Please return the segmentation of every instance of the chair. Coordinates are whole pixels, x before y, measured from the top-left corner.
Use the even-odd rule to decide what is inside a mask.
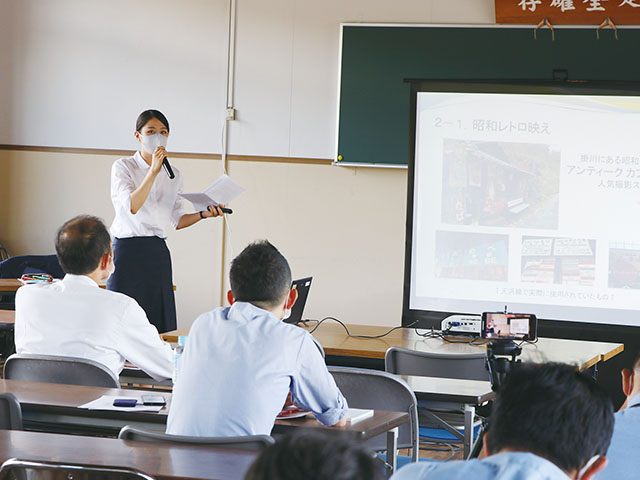
[[[490,381],[490,376],[486,366],[486,353],[458,354],[449,354],[411,350],[398,347],[390,347],[385,353],[385,371],[401,375],[409,375],[472,380]]]
[[[3,377],[10,380],[20,380],[53,383],[113,388],[120,388],[119,380],[112,371],[102,364],[93,360],[81,358],[49,355],[21,354],[12,354],[6,361],[4,366]]]
[[[398,448],[412,448],[412,461],[418,461],[418,428],[417,405],[416,397],[405,381],[389,373],[375,370],[347,367],[329,366],[328,370],[332,375],[338,387],[345,397],[350,407],[356,408],[371,409],[405,412],[409,413],[409,424],[399,427],[398,440]],[[386,437],[382,435],[368,441],[366,445],[376,451],[386,450]]]
[[[25,273],[47,273],[51,275],[55,278],[62,278],[65,274],[58,261],[56,255],[26,255],[12,257],[0,262],[0,278],[18,278]]]
[[[411,350],[398,347],[391,347],[385,353],[385,370],[396,375],[407,375],[470,380],[490,381],[489,373],[486,367],[486,353],[460,354],[449,354]],[[419,412],[424,414],[438,426],[442,427],[449,433],[443,432],[439,429],[427,428],[420,428],[420,436],[430,441],[448,443],[464,443],[464,437],[453,424],[464,425],[465,406],[438,402],[428,402],[418,400]],[[472,445],[465,445],[466,449],[470,449]],[[471,412],[472,417],[476,412]]]
[[[62,479],[85,480],[95,479],[106,480],[156,480],[142,471],[126,467],[79,464],[69,464],[60,462],[21,460],[13,458],[4,462],[0,468],[0,480],[26,479],[31,480],[55,480]]]
[[[23,426],[21,406],[16,397],[10,393],[2,393],[0,396],[0,429],[9,430],[22,430]]]
[[[155,442],[190,444],[209,446],[213,446],[221,448],[230,448],[259,451],[275,443],[274,439],[268,435],[235,436],[233,437],[200,437],[176,435],[140,430],[127,425],[122,428],[119,433],[118,438],[122,440],[129,440]]]
[[[62,278],[65,274],[60,266],[56,255],[25,255],[23,256],[14,256],[0,262],[0,278],[19,278],[25,273],[47,273],[51,275],[55,278]],[[14,309],[15,303],[15,294],[0,295],[0,308],[9,309]]]

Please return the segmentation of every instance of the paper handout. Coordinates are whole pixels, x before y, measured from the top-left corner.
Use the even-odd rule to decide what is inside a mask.
[[[227,175],[223,174],[202,193],[184,193],[179,195],[191,202],[197,211],[206,210],[209,205],[216,205],[219,203],[226,205],[245,191],[244,189],[236,183]]]
[[[139,412],[143,411],[152,412],[159,412],[164,406],[151,406],[142,404],[141,400],[134,397],[120,397],[104,395],[97,399],[79,406],[77,407],[92,410],[107,410],[116,411]],[[122,407],[114,406],[113,403],[116,398],[119,399],[129,398],[138,400],[138,404],[134,407]]]

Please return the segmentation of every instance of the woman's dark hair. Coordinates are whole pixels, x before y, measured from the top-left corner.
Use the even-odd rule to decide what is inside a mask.
[[[498,392],[492,411],[487,439],[488,450],[492,454],[508,448],[531,452],[549,460],[566,472],[580,470],[594,455],[605,455],[609,446],[614,424],[613,405],[606,391],[590,376],[569,365],[557,363],[536,364],[522,363],[512,368]]]
[[[263,240],[252,243],[248,246],[232,261],[230,271],[230,283],[233,296],[236,301],[262,304],[269,308],[277,306],[285,297],[291,286],[291,271],[288,263],[284,256],[268,241]]]
[[[169,123],[166,117],[160,111],[151,109],[142,112],[138,117],[136,123],[136,131],[141,133],[141,129],[152,119],[157,119],[164,124],[168,131],[170,131]]]
[[[351,440],[337,435],[319,431],[307,431],[283,437],[263,451],[249,469],[245,476],[245,480],[380,480],[384,479],[383,470],[383,463],[375,459],[374,454],[370,452],[361,444],[355,443]]]
[[[86,215],[80,215],[64,223],[57,232],[55,246],[59,263],[65,273],[83,275],[93,272],[98,266],[104,254],[111,252],[111,237],[106,227],[100,218]]]

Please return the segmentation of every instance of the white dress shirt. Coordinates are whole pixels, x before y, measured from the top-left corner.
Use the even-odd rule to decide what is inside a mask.
[[[238,436],[270,433],[277,415],[282,409],[289,391],[300,406],[312,412],[323,425],[333,425],[343,417],[348,405],[328,370],[320,352],[309,333],[301,328],[284,323],[269,312],[245,302],[236,302],[231,307],[219,308],[198,317],[192,326],[182,355],[178,363],[178,376],[174,388],[166,433],[195,436]]]
[[[131,213],[131,194],[138,188],[149,171],[150,167],[141,156],[137,151],[134,156],[117,160],[113,165],[111,171],[111,197],[115,212],[115,218],[111,227],[111,234],[117,238],[155,236],[166,239],[165,227],[169,220],[175,229],[181,217],[187,213],[185,200],[177,195],[183,192],[183,180],[180,172],[172,166],[175,175],[175,179],[170,179],[163,169],[157,176],[153,184],[148,197],[140,209],[135,215]]]
[[[155,327],[150,324],[142,308],[131,298],[123,294],[102,289],[88,276],[67,274],[63,280],[48,284],[38,284],[26,285],[18,289],[15,300],[16,309],[15,324],[15,343],[17,353],[70,356],[90,359],[102,363],[118,376],[124,367],[125,359],[141,369],[157,380],[171,378],[173,367],[173,355],[170,345],[162,341]]]

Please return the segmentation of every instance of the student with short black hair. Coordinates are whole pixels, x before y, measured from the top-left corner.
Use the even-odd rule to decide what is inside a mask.
[[[401,469],[393,476],[393,480],[418,479],[472,479],[476,480],[491,479],[545,480],[590,479],[607,465],[606,455],[613,428],[613,408],[606,391],[589,376],[566,364],[550,363],[537,365],[524,363],[514,366],[497,394],[489,424],[489,430],[484,439],[485,458],[481,460],[460,461],[444,463],[425,463],[413,464]]]
[[[279,438],[275,444],[268,447],[257,458],[246,473],[244,480],[382,480],[384,476],[384,469],[383,462],[376,458],[372,452],[368,451],[362,443],[355,442],[350,439],[320,431],[303,431]]]
[[[633,478],[637,475],[637,458],[640,442],[640,351],[621,372],[622,389],[626,399],[619,411],[615,415],[615,424],[610,446],[607,454],[608,462],[607,468],[598,476],[598,480]]]
[[[334,425],[341,421],[347,409],[347,404],[326,367],[322,355],[308,332],[296,326],[281,322],[286,310],[291,309],[297,298],[297,292],[291,289],[291,272],[287,261],[277,249],[267,241],[260,241],[249,245],[232,262],[230,272],[231,289],[228,293],[229,307],[216,309],[198,317],[192,326],[182,355],[179,360],[177,381],[174,387],[166,433],[195,436],[232,436],[262,434],[269,435],[290,391],[298,406],[311,411],[323,425]]]
[[[58,260],[66,274],[63,280],[47,284],[35,284],[22,286],[16,293],[15,342],[17,353],[26,354],[56,355],[85,358],[102,363],[118,376],[127,360],[158,380],[171,378],[173,356],[171,347],[160,339],[158,332],[149,322],[142,308],[128,296],[99,288],[99,284],[105,281],[114,270],[110,235],[102,220],[96,217],[83,215],[73,218],[61,226],[56,235],[55,243]]]
[[[188,227],[204,219],[222,215],[222,211],[212,204],[206,210],[188,214],[186,203],[179,195],[183,190],[183,180],[180,171],[172,165],[175,178],[169,178],[162,170],[163,161],[168,155],[166,149],[170,128],[168,120],[161,111],[150,109],[142,112],[137,118],[134,135],[141,147],[132,157],[118,159],[111,168],[111,198],[115,212],[115,217],[110,229],[115,241],[113,246],[116,271],[107,284],[107,289],[123,293],[135,299],[145,311],[150,321],[162,332],[176,330],[176,311],[173,287],[171,258],[166,242],[165,226],[169,223],[177,230]]]

